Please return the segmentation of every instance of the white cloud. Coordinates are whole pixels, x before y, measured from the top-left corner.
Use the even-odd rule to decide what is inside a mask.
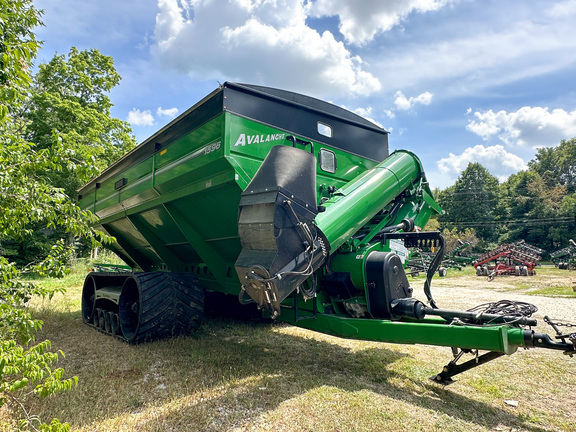
[[[444,22],[445,27],[439,26],[443,31],[425,33],[427,40],[413,38],[377,51],[374,57],[366,57],[379,79],[389,87],[395,88],[418,87],[432,87],[436,82],[446,87],[443,96],[461,96],[528,78],[535,77],[574,66],[574,56],[565,54],[576,51],[576,2],[540,2],[536,4],[520,3],[510,6],[519,10],[506,10],[509,5],[502,3],[502,16],[510,14],[510,19],[495,19],[488,22],[481,17],[467,17],[460,22],[456,21],[449,26]]]
[[[399,89],[394,95],[395,99],[394,104],[398,110],[408,110],[414,106],[415,104],[430,105],[433,97],[433,94],[429,92],[422,93],[416,97],[407,98]]]
[[[128,122],[135,126],[150,126],[155,125],[155,119],[151,111],[152,110],[141,110],[134,108],[128,113]],[[178,108],[174,108],[164,109],[162,107],[158,107],[156,111],[156,115],[165,117],[174,118],[178,113]]]
[[[179,111],[178,108],[174,107],[175,108],[162,109],[162,107],[158,107],[157,110],[157,115],[160,116],[164,116],[172,118],[176,117]]]
[[[305,7],[301,0],[266,1],[234,0],[190,0],[191,9],[186,9],[176,0],[159,0],[152,51],[160,64],[197,77],[246,81],[295,90],[321,97],[331,94],[369,95],[381,89],[380,81],[367,70],[367,66],[359,56],[354,55],[328,31],[320,33],[306,25]]]
[[[390,119],[394,119],[396,115],[395,114],[394,110],[386,109],[382,112]]]
[[[342,106],[342,107],[351,111],[360,116],[373,123],[377,126],[383,128],[384,128],[382,124],[377,121],[373,118],[373,110],[371,106],[369,106],[365,108],[361,107],[354,109],[351,110],[345,106]]]
[[[569,139],[576,136],[576,110],[569,112],[562,109],[555,109],[551,111],[546,107],[524,107],[514,112],[507,112],[503,110],[496,112],[490,110],[482,112],[474,112],[474,120],[470,120],[467,126],[467,130],[481,136],[486,142],[494,137],[510,147],[524,147],[534,149],[540,147],[547,147],[556,145],[563,139]]]
[[[576,10],[576,1],[572,0],[561,2],[559,1],[554,3],[551,8],[548,12],[548,14],[551,18],[564,19],[568,16],[573,15]]]
[[[415,0],[393,1],[371,0],[318,0],[308,3],[308,11],[312,17],[339,16],[339,30],[348,42],[359,45],[368,43],[378,34],[389,30],[403,21],[410,14],[416,12],[426,12],[439,9],[447,4],[450,0]]]
[[[134,125],[139,126],[149,126],[154,125],[154,118],[150,110],[141,111],[135,108],[129,112],[128,117],[128,122]]]
[[[440,159],[437,164],[439,170],[443,175],[455,179],[467,167],[469,163],[479,163],[486,168],[493,175],[503,182],[509,175],[528,168],[526,164],[522,158],[514,154],[509,152],[501,145],[490,146],[476,145],[476,146],[465,149],[463,153],[457,155],[450,153],[448,157]],[[449,184],[451,182],[444,182]]]

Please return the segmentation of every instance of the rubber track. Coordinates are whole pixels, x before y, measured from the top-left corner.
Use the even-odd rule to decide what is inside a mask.
[[[140,314],[136,322],[132,323],[133,331],[127,336],[121,331],[122,325],[121,319],[118,330],[105,328],[96,317],[85,323],[103,333],[108,334],[129,343],[138,343],[160,339],[164,339],[183,334],[190,334],[196,331],[201,323],[204,312],[204,291],[197,278],[189,273],[151,272],[149,273],[137,273],[126,275],[126,279],[132,279],[131,283],[136,285],[139,300],[137,309]],[[116,281],[118,274],[92,274],[88,276],[99,276],[101,285],[109,276],[111,282],[114,275]],[[98,308],[94,311],[94,315],[101,311],[113,314],[118,318],[118,312]]]
[[[169,338],[177,335],[193,333],[200,325],[204,309],[204,294],[203,289],[198,281],[193,275],[186,273],[137,273],[133,275],[137,279],[140,290],[140,313],[137,331],[134,337],[127,342],[136,343],[153,340]]]

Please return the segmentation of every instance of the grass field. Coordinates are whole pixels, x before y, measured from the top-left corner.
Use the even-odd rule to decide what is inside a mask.
[[[56,417],[71,424],[73,430],[90,431],[474,431],[526,431],[535,432],[576,430],[576,360],[555,352],[540,350],[521,351],[460,375],[455,384],[444,388],[429,381],[451,358],[450,348],[401,345],[344,340],[281,324],[219,316],[207,316],[198,333],[193,336],[135,346],[131,346],[100,333],[84,325],[80,314],[80,292],[85,269],[80,269],[61,282],[69,289],[65,295],[58,295],[50,302],[36,302],[35,313],[46,323],[37,340],[50,339],[55,350],[63,350],[67,357],[58,364],[65,368],[68,376],[79,376],[79,385],[71,391],[33,403],[31,410],[45,419]],[[538,295],[573,296],[570,283],[549,284],[559,270],[543,269],[528,281],[517,278],[510,289],[530,293],[532,286],[539,286]],[[465,283],[475,277],[466,271],[450,271],[448,277],[438,283]],[[567,278],[565,270],[558,278]]]

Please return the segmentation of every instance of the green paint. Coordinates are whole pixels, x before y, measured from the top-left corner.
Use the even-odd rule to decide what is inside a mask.
[[[430,207],[422,196],[423,192],[429,193],[428,186],[422,183],[424,174],[419,159],[413,154],[406,151],[396,151],[380,164],[360,175],[337,191],[332,198],[325,203],[326,211],[317,216],[316,223],[328,240],[333,250],[337,249],[341,246],[361,228],[365,226],[378,212],[389,204],[405,190],[414,191],[413,207]],[[423,212],[423,219],[430,216],[431,209]],[[411,212],[414,217],[420,214],[420,210]],[[427,218],[420,223],[427,223]]]
[[[293,325],[327,334],[345,338],[403,344],[420,344],[457,347],[467,349],[476,349],[494,351],[512,354],[520,347],[524,347],[524,330],[518,328],[506,326],[488,326],[484,327],[447,324],[443,321],[426,320],[426,322],[397,322],[371,319],[345,318],[333,315],[319,315],[313,320],[294,321],[292,310],[283,310],[280,319]]]

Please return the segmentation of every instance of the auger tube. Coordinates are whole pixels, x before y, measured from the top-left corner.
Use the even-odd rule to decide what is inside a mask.
[[[383,208],[407,189],[412,188],[419,179],[425,179],[420,160],[413,153],[403,150],[398,150],[372,169],[362,174],[335,192],[332,198],[323,204],[326,210],[317,216],[315,222],[317,226],[327,238],[332,251],[336,251],[341,245],[351,237]]]

